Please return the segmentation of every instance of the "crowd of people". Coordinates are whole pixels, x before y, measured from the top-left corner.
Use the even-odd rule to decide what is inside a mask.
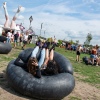
[[[20,33],[20,31],[6,30],[8,31],[3,31],[1,36],[0,37],[0,42],[7,43],[12,43],[15,45],[12,47],[16,48],[17,44],[19,47],[19,44],[22,48],[23,50],[28,42],[29,44],[29,40],[30,42],[32,38],[31,39],[28,31],[27,31],[24,33]]]
[[[19,58],[15,60],[15,64],[20,66],[27,70],[29,72],[33,75],[39,78],[41,77],[41,74],[47,75],[51,75],[56,74],[60,71],[58,71],[58,66],[54,60],[53,58],[54,56],[54,52],[56,44],[55,38],[54,40],[52,37],[46,40],[43,40],[39,38],[38,37],[38,41],[36,41],[36,45],[27,63],[27,64],[24,65],[20,63],[20,59]],[[2,35],[1,37],[0,35],[0,41],[4,43],[12,43],[14,44],[14,48],[16,47],[16,43],[18,43],[22,44],[21,46],[23,50],[30,39],[29,37],[29,33],[27,30],[25,34],[20,34],[17,30],[16,34],[13,30],[9,30],[8,32],[4,32],[3,30]],[[40,59],[37,59],[36,56],[39,50],[41,51],[40,55]]]
[[[66,42],[65,46],[66,52],[68,50],[77,52],[76,53],[76,61],[78,61],[79,63],[80,59],[80,54],[83,53],[91,55],[90,56],[88,59],[88,65],[91,61],[92,65],[97,65],[96,66],[100,65],[100,47],[98,45],[90,47],[87,47],[83,45],[71,45],[70,43]],[[96,64],[95,63],[96,61]]]
[[[96,61],[96,66],[100,65],[100,49],[98,45],[92,47],[90,57],[88,59],[88,63],[92,62],[92,64],[93,66]]]
[[[22,35],[24,38],[23,34],[22,34],[18,31],[16,31],[16,23],[15,22],[17,18],[19,13],[21,10],[21,6],[19,6],[13,18],[12,19],[11,23],[9,23],[9,17],[7,9],[6,2],[4,2],[3,5],[5,16],[6,22],[5,20],[3,31],[0,37],[0,42],[7,43],[5,42],[10,43],[14,42],[14,47],[16,47],[16,43],[18,42],[22,42]]]

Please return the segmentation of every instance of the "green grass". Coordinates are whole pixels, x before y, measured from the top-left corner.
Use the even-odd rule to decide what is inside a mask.
[[[13,59],[6,56],[2,56],[2,60],[0,61],[9,61]]]
[[[68,100],[82,100],[77,97],[70,97],[70,99]]]
[[[79,63],[75,61],[76,59],[76,53],[73,51],[74,52],[68,51],[66,53],[64,48],[60,48],[56,47],[56,51],[60,53],[70,60],[71,63],[73,67],[75,74],[76,72],[79,76],[76,76],[76,78],[82,81],[90,83],[94,85],[99,84],[98,88],[100,88],[100,66],[96,67],[97,66],[86,65],[82,62]],[[12,50],[8,55],[2,54],[0,54],[0,63],[1,61],[5,61],[9,62],[13,59],[14,59],[18,56],[21,51],[22,51],[20,46],[18,46],[16,50],[15,48],[15,52],[14,50],[12,54]],[[27,48],[34,47],[34,45],[33,44],[29,44],[25,47]],[[81,54],[81,61],[84,56],[88,56],[89,58],[89,55],[87,54]],[[79,77],[80,75],[82,77]]]
[[[62,54],[67,58],[69,59],[73,67],[74,71],[75,72],[79,74],[84,77],[86,78],[81,78],[83,77],[79,78],[79,79],[85,82],[88,82],[94,84],[100,84],[100,66],[96,67],[96,66],[89,65],[85,65],[85,63],[81,62],[79,63],[75,61],[76,59],[76,54],[73,50],[73,52],[69,51],[65,52],[66,51],[62,48],[56,48],[56,52],[57,51]],[[85,56],[89,57],[89,55],[87,54],[81,54],[80,59],[83,60],[81,59]]]

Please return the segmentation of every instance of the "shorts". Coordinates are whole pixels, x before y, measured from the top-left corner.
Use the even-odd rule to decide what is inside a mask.
[[[17,43],[17,40],[14,40],[15,43]]]
[[[24,40],[23,43],[26,44],[27,44],[27,41]]]
[[[96,58],[96,56],[92,54],[91,53],[90,58]]]
[[[75,53],[78,55],[80,55],[80,52],[78,51]]]
[[[20,38],[20,42],[22,42],[22,38]]]

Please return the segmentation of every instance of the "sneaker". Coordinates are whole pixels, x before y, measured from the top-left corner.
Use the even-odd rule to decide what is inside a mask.
[[[41,69],[46,69],[46,66],[45,66]]]
[[[17,12],[18,14],[20,12],[21,8],[21,6],[19,6]]]
[[[6,3],[8,2],[4,2],[3,5],[4,8],[6,8]]]
[[[41,70],[44,69],[46,69],[47,66],[45,65],[44,64],[41,68]]]
[[[42,47],[42,48],[46,48],[47,46],[47,44],[45,42]]]
[[[50,47],[50,43],[47,43],[47,47],[45,48],[49,49]]]
[[[97,64],[96,66],[98,66]]]

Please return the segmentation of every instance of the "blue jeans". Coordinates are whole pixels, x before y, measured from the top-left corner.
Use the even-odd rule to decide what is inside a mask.
[[[96,56],[92,54],[91,53],[90,58],[96,58]]]
[[[43,48],[40,54],[40,60],[39,58],[38,65],[40,69],[42,67],[40,66],[44,63],[45,55],[45,48]],[[36,54],[37,54],[39,50],[39,46],[36,46],[34,50],[32,52],[31,57],[32,57],[36,58]]]
[[[10,38],[7,38],[7,41],[5,42],[10,43]]]

